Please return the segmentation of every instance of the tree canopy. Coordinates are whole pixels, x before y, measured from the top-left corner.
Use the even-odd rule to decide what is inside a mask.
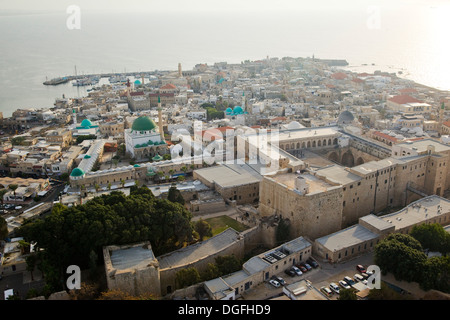
[[[424,251],[420,242],[409,234],[401,234],[395,233],[388,236],[376,245],[374,257],[375,262],[381,269],[383,274],[390,272],[394,275],[396,279],[419,283],[424,290],[434,289],[449,293],[450,291],[450,256],[445,256],[428,258]],[[422,234],[423,231],[417,231],[411,234]],[[436,246],[436,243],[429,243],[431,247]],[[433,228],[423,228],[422,230],[433,230]]]
[[[410,233],[410,235],[416,239],[421,243],[422,247],[431,251],[435,251],[439,252],[443,254],[450,252],[450,235],[438,222],[433,224],[426,224],[418,225],[414,226]]]
[[[181,205],[168,200],[156,198],[147,187],[134,188],[128,197],[120,191],[114,191],[107,195],[96,197],[82,205],[67,207],[56,203],[50,214],[43,219],[28,221],[22,225],[18,231],[27,241],[36,241],[39,248],[43,248],[43,258],[55,275],[55,280],[59,278],[56,274],[63,274],[68,265],[76,264],[82,269],[90,267],[93,253],[96,253],[98,257],[102,257],[102,247],[109,245],[117,245],[145,241],[150,241],[152,249],[156,256],[182,247],[193,239],[193,228],[191,224],[191,213]]]

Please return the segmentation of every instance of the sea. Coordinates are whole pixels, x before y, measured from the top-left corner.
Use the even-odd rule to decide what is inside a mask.
[[[184,70],[189,70],[199,63],[213,64],[217,62],[240,63],[245,60],[255,60],[276,57],[312,57],[326,59],[346,59],[349,63],[346,69],[358,72],[372,72],[376,70],[398,73],[401,77],[441,90],[450,90],[450,41],[450,6],[445,3],[430,6],[427,2],[412,6],[406,4],[393,7],[364,5],[353,7],[318,9],[283,10],[280,2],[281,9],[275,12],[260,10],[192,11],[124,12],[80,11],[77,28],[67,27],[70,16],[65,10],[30,12],[0,10],[0,111],[8,118],[17,108],[41,108],[52,107],[56,98],[84,97],[90,87],[77,87],[69,83],[56,86],[44,86],[43,81],[61,76],[119,72],[140,72],[160,70],[177,70],[179,62]]]

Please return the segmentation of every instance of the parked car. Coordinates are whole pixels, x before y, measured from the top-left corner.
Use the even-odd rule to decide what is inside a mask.
[[[365,267],[361,265],[357,265],[356,267],[357,268],[355,269],[361,273],[366,273],[366,269]]]
[[[345,276],[343,280],[349,285],[351,286],[356,283],[355,282],[355,281],[350,278],[351,277]]]
[[[307,261],[307,263],[311,265],[313,268],[317,268],[319,266],[317,262],[311,258],[310,257]]]
[[[366,273],[361,273],[361,275],[364,279],[368,279],[369,277],[370,276]]]
[[[332,294],[332,292],[328,287],[324,286],[320,288],[320,291],[326,295],[326,296],[330,297]]]
[[[305,267],[301,264],[297,265],[297,267],[304,273],[308,271],[306,268],[307,267]]]
[[[280,283],[280,285],[284,286],[286,283],[284,279],[278,276],[274,275],[270,278]]]
[[[294,277],[296,275],[294,271],[290,269],[286,269],[285,272],[285,273],[291,277]]]
[[[307,263],[305,264],[304,265],[308,271],[312,269],[312,267]]]
[[[291,268],[295,273],[296,275],[301,276],[303,274],[301,270],[295,266],[292,266]]]
[[[364,281],[365,280],[363,276],[359,274],[355,274],[353,278],[357,281],[360,282]]]
[[[329,286],[330,288],[334,293],[339,294],[340,290],[338,285],[337,284],[333,282],[332,284],[331,282]]]
[[[341,287],[345,289],[350,289],[351,287],[343,280],[339,280],[339,282],[338,282]]]
[[[278,281],[271,279],[269,281],[270,284],[277,288],[280,287],[280,283]]]

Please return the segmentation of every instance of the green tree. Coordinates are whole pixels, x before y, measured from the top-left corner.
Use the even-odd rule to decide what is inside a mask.
[[[204,237],[211,237],[212,235],[212,229],[210,224],[206,221],[202,219],[199,219],[195,224],[195,228],[194,226],[195,231],[199,234],[200,240],[201,241],[203,241]]]
[[[276,229],[276,238],[277,244],[280,244],[285,242],[289,240],[290,238],[290,225],[287,220],[281,218]]]
[[[242,264],[240,260],[233,254],[232,255],[220,256],[216,258],[215,257],[215,262],[218,268],[222,275],[224,275],[232,273],[241,270],[242,266]]]
[[[5,219],[2,217],[0,217],[0,240],[2,240],[6,238],[8,236],[9,232],[7,227],[7,223]]]
[[[17,137],[15,137],[11,139],[11,143],[13,146],[18,145],[24,145],[25,139],[25,137],[21,136]]]
[[[0,199],[2,207],[2,211],[4,214],[4,207],[3,209],[4,203],[4,196],[8,191],[9,190],[5,188],[1,188],[3,189],[0,189]]]
[[[433,289],[448,293],[450,293],[450,256],[437,256],[428,259],[427,261],[420,280],[420,285],[422,289],[427,290]]]
[[[137,242],[150,241],[155,257],[182,247],[193,240],[193,229],[191,222],[192,215],[184,206],[162,199],[156,198],[146,186],[133,188],[129,196],[119,191],[113,191],[108,195],[103,195],[92,199],[83,204],[69,208],[59,204],[55,204],[51,213],[40,219],[25,221],[17,231],[18,236],[23,236],[26,241],[36,241],[42,250],[40,267],[46,278],[48,292],[63,289],[65,272],[68,265],[77,264],[82,270],[92,266],[93,252],[98,256],[102,256],[102,247],[113,244],[118,245]]]
[[[90,254],[89,255],[89,274],[91,279],[96,279],[98,275],[97,269],[98,255],[94,250],[91,250]]]
[[[347,289],[341,288],[339,292],[339,295],[338,300],[357,300],[357,297],[354,289],[353,288]]]
[[[25,260],[26,260],[26,270],[30,272],[32,282],[34,280],[33,273],[36,266],[37,260],[37,256],[34,254],[30,254],[32,255],[27,256]]]
[[[176,272],[176,279],[177,287],[180,288],[184,288],[192,285],[197,283],[201,281],[201,278],[197,269],[192,267],[188,268],[182,269]]]
[[[173,185],[169,188],[168,195],[168,200],[172,202],[181,203],[179,204],[184,205],[185,203],[185,201],[182,195],[181,194],[180,190],[177,189],[175,185]]]
[[[217,265],[212,263],[209,263],[206,269],[200,274],[201,278],[201,281],[206,281],[220,277],[222,275]]]
[[[420,278],[424,268],[426,260],[426,255],[422,252],[422,248],[419,242],[409,235],[394,233],[396,234],[391,234],[381,241],[375,246],[374,261],[381,269],[383,274],[390,272],[399,280],[414,281],[418,281]]]
[[[422,247],[428,249],[432,251],[436,251],[440,252],[444,255],[450,251],[449,244],[450,246],[450,235],[438,222],[433,224],[427,224],[417,225],[412,228],[410,235],[420,242]]]

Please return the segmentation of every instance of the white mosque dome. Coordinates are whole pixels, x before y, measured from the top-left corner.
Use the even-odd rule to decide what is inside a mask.
[[[293,121],[291,122],[287,125],[287,129],[292,130],[304,128],[303,124],[302,126],[298,121]]]

